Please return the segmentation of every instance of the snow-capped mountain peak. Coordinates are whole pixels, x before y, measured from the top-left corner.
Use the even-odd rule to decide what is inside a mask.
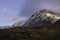
[[[42,10],[38,12],[37,12],[31,16],[31,18],[23,25],[28,26],[35,26],[44,25],[48,25],[52,24],[58,20],[60,19],[60,16],[59,16],[55,14],[51,11],[46,10]]]

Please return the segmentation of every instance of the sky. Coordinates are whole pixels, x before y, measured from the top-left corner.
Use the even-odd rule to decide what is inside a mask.
[[[21,11],[23,3],[24,5],[25,0],[0,0],[0,26],[10,25],[14,24],[14,23],[24,19],[24,17],[18,17],[20,11]]]
[[[8,26],[12,25],[17,22],[21,22],[22,24],[28,20],[31,16],[33,14],[38,11],[42,10],[43,9],[52,10],[54,12],[60,13],[59,9],[60,11],[60,0],[0,0],[0,26],[5,26],[10,25]]]

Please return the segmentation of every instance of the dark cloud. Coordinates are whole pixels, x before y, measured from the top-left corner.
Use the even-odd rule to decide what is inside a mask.
[[[42,9],[46,9],[55,11],[59,12],[60,8],[60,0],[27,0],[23,6],[23,8],[21,12],[20,11],[20,16],[25,16],[29,17],[35,12]]]
[[[19,15],[20,17],[24,17],[28,19],[32,16],[31,15],[40,10],[45,9],[50,10],[54,12],[60,13],[59,9],[60,11],[60,0],[25,0],[27,1],[23,4],[22,9]],[[25,19],[25,21],[26,21],[26,20]]]
[[[33,4],[34,0],[27,0],[23,6],[21,13],[20,11],[20,16],[27,16],[28,17],[32,15],[36,10],[35,6],[34,8],[34,2]]]

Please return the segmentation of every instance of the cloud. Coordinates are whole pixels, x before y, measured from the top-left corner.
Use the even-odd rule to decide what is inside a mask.
[[[9,13],[8,8],[3,8],[3,12],[5,16],[6,14],[6,16],[10,14]]]
[[[14,22],[19,22],[20,20],[21,19],[17,16],[14,16],[14,18],[13,16],[11,20]]]
[[[20,22],[21,25],[25,23],[27,19],[27,17],[23,17],[15,16],[13,18],[12,16],[11,23],[12,21],[14,25],[16,23],[19,24]]]
[[[11,20],[14,22],[22,21],[27,20],[27,17],[25,17],[13,16]]]

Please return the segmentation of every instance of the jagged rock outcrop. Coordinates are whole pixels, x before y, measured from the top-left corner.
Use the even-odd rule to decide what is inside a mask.
[[[60,19],[58,20],[53,24],[52,25],[52,26],[56,27],[54,26],[59,27],[60,27]]]

